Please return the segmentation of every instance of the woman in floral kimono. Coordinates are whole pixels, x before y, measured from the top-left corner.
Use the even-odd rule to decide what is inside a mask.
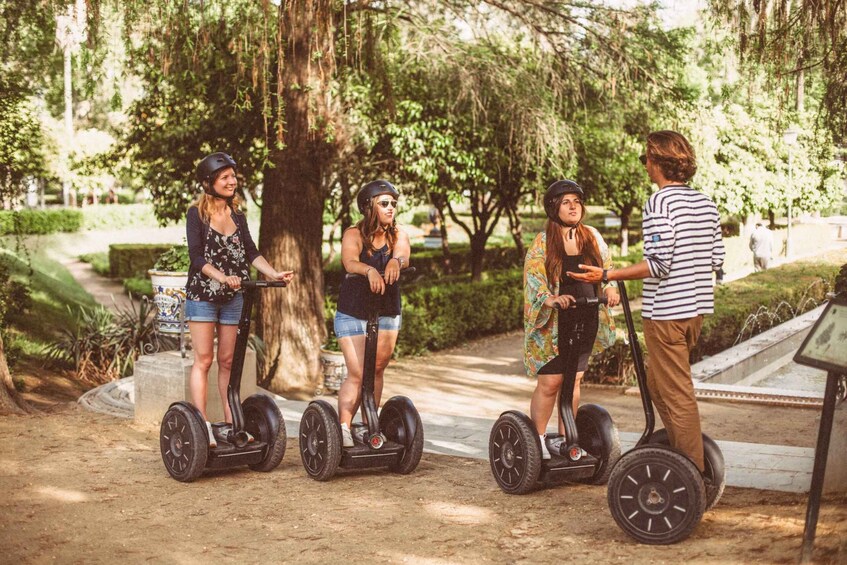
[[[555,181],[547,190],[544,199],[545,210],[548,217],[545,231],[537,235],[526,257],[524,269],[524,323],[525,333],[524,360],[527,374],[538,379],[531,401],[530,414],[541,440],[542,457],[549,460],[550,454],[545,442],[546,431],[564,375],[563,358],[558,350],[558,308],[565,309],[573,305],[578,297],[597,297],[604,293],[610,307],[619,304],[619,295],[615,284],[592,285],[576,281],[565,275],[567,271],[577,272],[580,263],[611,269],[611,254],[599,231],[582,223],[585,213],[583,190],[577,183],[569,180]],[[601,305],[599,313],[597,341],[580,353],[573,397],[573,412],[576,416],[580,397],[580,382],[588,363],[592,348],[605,348],[614,343],[615,333],[609,308]],[[563,422],[559,422],[559,433],[565,434]]]
[[[227,392],[243,300],[240,291],[241,281],[249,278],[250,264],[271,280],[290,281],[294,272],[278,272],[260,255],[250,234],[245,215],[240,209],[240,199],[237,193],[236,162],[227,153],[215,153],[206,157],[198,164],[196,174],[203,189],[196,202],[188,209],[186,229],[190,263],[186,294],[185,317],[188,322],[194,353],[194,360],[189,381],[191,401],[200,411],[206,421],[211,447],[218,447],[211,425],[206,418],[206,402],[208,373],[214,358],[214,338],[217,331],[218,387],[224,408],[226,422],[231,423],[232,417],[227,400]],[[217,430],[225,437],[227,429]]]

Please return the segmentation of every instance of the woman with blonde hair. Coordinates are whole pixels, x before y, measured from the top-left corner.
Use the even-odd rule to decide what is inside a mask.
[[[217,447],[217,441],[206,415],[206,402],[208,374],[214,358],[214,339],[217,332],[218,387],[224,409],[226,423],[232,423],[232,417],[227,400],[227,392],[243,300],[240,290],[242,280],[249,279],[250,264],[271,280],[290,281],[294,272],[275,270],[259,252],[251,236],[245,215],[240,209],[240,199],[236,192],[237,185],[236,164],[229,154],[219,152],[208,155],[197,165],[196,178],[204,190],[188,210],[186,231],[190,261],[188,280],[186,288],[185,318],[188,323],[193,345],[194,357],[189,383],[191,401],[200,411],[206,421],[210,447]],[[226,437],[228,429],[214,429],[222,438]]]

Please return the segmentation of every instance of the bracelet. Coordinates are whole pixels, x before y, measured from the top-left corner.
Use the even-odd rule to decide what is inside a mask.
[[[374,269],[374,267],[370,266],[369,266],[364,276],[367,278],[369,274],[370,271]]]
[[[397,260],[398,264],[399,264],[401,269],[403,268],[405,262],[403,258],[404,257],[396,256],[398,257],[393,257],[391,258]]]

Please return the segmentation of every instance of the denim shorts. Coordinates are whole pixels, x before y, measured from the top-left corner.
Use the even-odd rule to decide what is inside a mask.
[[[357,336],[366,334],[367,321],[356,318],[337,311],[334,321],[334,330],[337,338]],[[383,316],[379,317],[379,331],[400,331],[402,315],[392,316]]]
[[[187,300],[185,304],[185,320],[192,322],[207,322],[218,323],[222,325],[238,325],[243,307],[243,295],[239,291],[230,301],[221,303],[216,303],[198,300]]]

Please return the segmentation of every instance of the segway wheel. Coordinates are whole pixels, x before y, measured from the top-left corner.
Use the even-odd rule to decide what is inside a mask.
[[[502,490],[509,494],[526,494],[537,488],[542,462],[540,442],[534,428],[525,420],[512,413],[505,413],[496,421],[489,438],[489,456],[490,466],[495,479]]]
[[[302,416],[299,433],[301,460],[308,475],[312,478],[319,481],[327,481],[335,475],[341,459],[342,441],[340,428],[335,410],[330,405],[323,401],[314,401],[307,407]]]
[[[579,480],[579,482],[596,485],[607,484],[612,469],[621,456],[621,445],[618,431],[609,413],[601,407],[593,404],[587,404],[579,407],[575,420],[579,436],[579,444],[587,452],[598,459],[599,463],[594,473],[590,478]]]
[[[706,510],[713,508],[719,501],[725,489],[726,483],[724,458],[720,449],[714,440],[703,433],[704,455],[705,469],[703,475],[706,491]],[[666,429],[659,429],[651,436],[649,444],[671,445]]]
[[[405,446],[405,450],[401,458],[389,466],[389,471],[400,474],[408,474],[414,471],[418,465],[422,456],[424,441],[423,425],[419,414],[409,400],[404,403],[395,402],[393,397],[383,408],[379,416],[379,427],[388,439]],[[414,420],[414,431],[408,429],[407,418]]]
[[[687,538],[699,523],[705,511],[705,487],[700,472],[688,458],[667,448],[649,445],[626,452],[613,469],[609,479],[607,498],[611,514],[617,523],[626,533],[639,542],[652,545],[677,543]]]
[[[206,465],[208,454],[208,446],[209,440],[204,422],[200,421],[186,406],[174,405],[168,410],[163,419],[160,428],[160,449],[165,466],[170,475],[175,479],[182,482],[191,482],[201,475]]]
[[[252,470],[263,472],[269,472],[276,468],[283,460],[287,445],[287,437],[284,419],[278,407],[270,397],[259,394],[251,396],[242,403],[246,431],[252,435],[256,440],[264,442],[268,445],[266,455],[260,463],[249,465]]]

